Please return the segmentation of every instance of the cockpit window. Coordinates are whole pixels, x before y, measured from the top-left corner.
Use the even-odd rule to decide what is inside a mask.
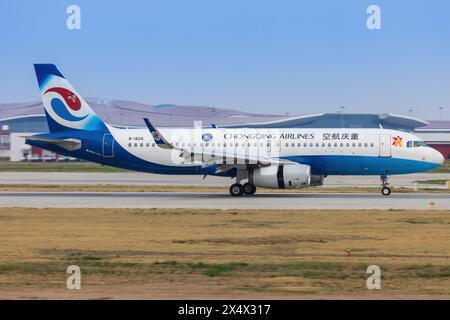
[[[426,143],[423,141],[413,141],[413,147],[427,147]],[[408,146],[409,148],[409,145]]]
[[[427,144],[423,141],[408,141],[407,144],[407,148],[408,148],[415,147],[413,148],[422,147],[427,147]]]

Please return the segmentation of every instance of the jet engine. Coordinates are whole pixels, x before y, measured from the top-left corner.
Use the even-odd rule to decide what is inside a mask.
[[[288,164],[284,165],[263,167],[255,169],[249,173],[249,182],[257,187],[277,189],[287,189],[309,187],[311,180],[311,173],[310,166],[301,164]]]

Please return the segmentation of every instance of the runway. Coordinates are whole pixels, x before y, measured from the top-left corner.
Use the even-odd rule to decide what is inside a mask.
[[[165,175],[131,172],[110,173],[88,172],[1,172],[0,184],[49,184],[72,185],[76,184],[91,185],[95,184],[122,185],[191,185],[228,186],[235,180],[228,178],[211,176],[207,176],[203,181],[203,176],[195,175]],[[324,187],[378,187],[380,184],[378,176],[328,176],[324,182]],[[413,187],[414,181],[432,180],[436,179],[443,180],[450,180],[450,173],[418,173],[412,174],[392,176],[390,182],[393,186]],[[447,188],[444,184],[440,185],[434,184],[421,184],[420,187],[425,188]]]
[[[450,210],[450,197],[446,194],[420,193],[394,193],[387,197],[380,194],[342,193],[260,193],[250,197],[232,197],[225,193],[205,193],[201,192],[179,193],[157,192],[88,192],[0,192],[0,207],[29,207],[42,208],[46,207],[77,208],[198,208],[221,209],[385,209]]]

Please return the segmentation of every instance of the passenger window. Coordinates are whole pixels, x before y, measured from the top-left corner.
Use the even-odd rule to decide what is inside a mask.
[[[411,148],[412,146],[412,141],[408,141],[407,144],[407,148]]]
[[[132,147],[132,143],[129,143],[128,146],[131,147]]]

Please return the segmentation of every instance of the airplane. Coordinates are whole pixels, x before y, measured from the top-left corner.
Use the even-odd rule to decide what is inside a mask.
[[[230,196],[254,195],[257,187],[279,189],[291,189],[322,185],[325,177],[332,175],[380,175],[382,195],[389,195],[391,191],[388,180],[391,175],[411,173],[434,169],[444,163],[443,155],[425,144],[423,140],[411,133],[380,128],[222,128],[215,125],[211,127],[177,128],[156,128],[147,117],[143,119],[143,128],[134,129],[118,127],[104,123],[53,64],[34,64],[35,71],[50,132],[25,137],[27,144],[61,154],[109,166],[150,173],[181,175],[213,175],[236,179],[229,189]]]

